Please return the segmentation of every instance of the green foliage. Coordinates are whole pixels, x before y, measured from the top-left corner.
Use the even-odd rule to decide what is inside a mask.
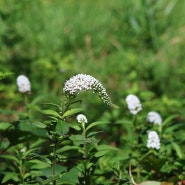
[[[72,0],[57,0],[53,1],[47,0],[30,1],[24,0],[0,0],[0,96],[0,159],[0,178],[1,184],[113,184],[132,184],[128,173],[129,163],[131,159],[134,179],[141,184],[154,183],[146,180],[156,180],[158,184],[163,181],[170,183],[184,180],[185,147],[184,122],[185,117],[184,84],[185,77],[184,46],[185,42],[184,21],[184,14],[185,2],[178,0],[162,0],[158,1],[144,0],[114,0],[110,1]],[[112,100],[120,109],[115,109],[108,107],[92,93],[84,93],[78,94],[76,99],[62,94],[62,88],[67,78],[79,73],[88,74],[94,76],[102,82]],[[131,115],[127,109],[125,98],[129,94],[137,94],[144,108],[136,117]],[[31,94],[19,94],[16,85],[16,77],[21,74],[28,76],[31,83]],[[159,151],[151,150],[146,147],[147,135],[148,130],[155,130],[159,135],[161,142],[161,147]],[[163,119],[162,127],[149,124],[146,117],[149,111],[156,111],[160,113]],[[88,121],[86,125],[78,123],[75,119],[76,115],[82,112],[86,114]]]

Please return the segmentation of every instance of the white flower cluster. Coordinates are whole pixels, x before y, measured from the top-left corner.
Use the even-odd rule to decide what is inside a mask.
[[[160,140],[158,135],[156,131],[149,131],[148,134],[147,147],[149,148],[160,149]]]
[[[111,106],[113,105],[109,97],[106,92],[105,88],[103,86],[98,80],[93,77],[89,75],[83,74],[79,74],[72,77],[68,80],[66,82],[64,86],[63,91],[64,93],[68,93],[72,95],[74,95],[76,92],[77,94],[80,93],[82,91],[93,90],[93,91],[98,93],[99,97],[105,102],[103,103],[109,104],[107,105]]]
[[[162,124],[162,119],[159,113],[154,111],[152,111],[148,113],[147,118],[148,121],[155,124],[160,125]]]
[[[79,114],[77,117],[77,121],[80,123],[87,123],[88,122],[86,116],[82,114]]]
[[[142,110],[142,106],[139,99],[138,98],[138,97],[132,94],[131,94],[127,96],[126,99],[127,104],[128,108],[129,109],[131,114],[136,114],[140,111]]]
[[[31,90],[31,84],[28,78],[24,75],[20,75],[17,77],[17,81],[16,79],[17,83],[18,89],[20,93],[24,93],[32,91]]]

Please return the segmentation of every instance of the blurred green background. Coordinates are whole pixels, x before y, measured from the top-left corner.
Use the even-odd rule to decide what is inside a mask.
[[[17,75],[24,74],[30,79],[32,86],[32,91],[30,98],[34,105],[43,101],[58,101],[62,93],[62,89],[65,82],[70,77],[79,73],[89,74],[98,79],[105,87],[113,102],[120,107],[119,111],[115,111],[106,107],[97,96],[91,93],[87,93],[85,97],[81,95],[84,101],[81,106],[85,108],[85,113],[90,120],[103,119],[108,119],[113,122],[129,113],[125,104],[125,97],[131,93],[136,95],[140,98],[144,111],[152,110],[157,111],[165,118],[172,114],[178,114],[178,119],[182,120],[185,116],[185,84],[185,18],[185,1],[177,0],[113,0],[109,1],[105,0],[37,0],[33,1],[29,0],[0,0],[0,71],[4,73],[9,71],[14,74],[0,81],[0,121],[10,121],[16,118],[16,111],[20,111],[22,104],[21,94],[19,95],[16,84]],[[36,116],[34,112],[32,116],[34,120]]]

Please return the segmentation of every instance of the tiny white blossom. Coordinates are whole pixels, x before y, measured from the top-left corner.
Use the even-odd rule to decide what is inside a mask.
[[[156,131],[149,131],[148,134],[147,147],[150,148],[160,149],[160,140],[158,135]]]
[[[98,93],[99,97],[103,100],[103,102],[110,106],[114,106],[113,105],[107,93],[106,94],[106,90],[103,86],[98,80],[93,77],[89,75],[83,74],[79,74],[72,77],[68,80],[66,82],[63,89],[63,91],[66,95],[67,93],[71,95],[72,95],[80,93],[81,91],[85,91],[92,90],[97,93]]]
[[[129,111],[130,109],[131,114],[136,114],[140,111],[142,110],[142,106],[138,97],[132,94],[131,94],[127,96],[126,99],[127,104]]]
[[[31,90],[31,84],[28,78],[24,75],[19,75],[16,80],[19,92],[22,93],[30,92]]]
[[[26,151],[26,147],[22,148],[20,151],[21,153],[25,153]]]
[[[87,123],[88,122],[86,116],[82,114],[79,114],[77,117],[77,121],[80,123]]]
[[[147,118],[148,121],[155,124],[160,125],[162,124],[162,119],[159,113],[154,111],[152,111],[148,113]]]

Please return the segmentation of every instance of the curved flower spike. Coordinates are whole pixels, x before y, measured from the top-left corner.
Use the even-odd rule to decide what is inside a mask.
[[[80,93],[81,91],[85,91],[92,90],[96,93],[98,93],[99,97],[103,100],[103,102],[110,106],[114,106],[111,101],[107,93],[106,94],[106,90],[103,86],[98,80],[93,77],[89,75],[83,74],[79,74],[72,77],[68,80],[66,82],[63,89],[63,92],[66,94],[74,95]]]

